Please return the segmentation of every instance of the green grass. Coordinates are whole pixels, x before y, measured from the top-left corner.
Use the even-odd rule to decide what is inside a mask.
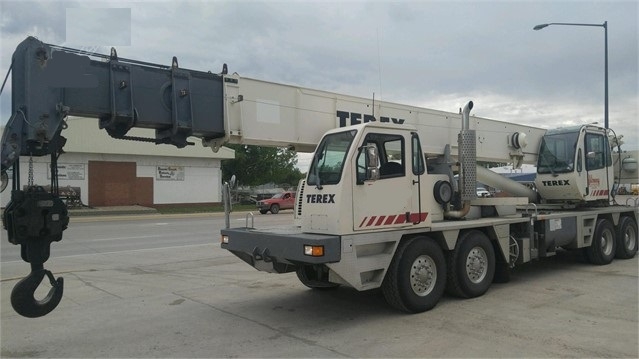
[[[220,204],[221,205],[199,206],[191,206],[169,207],[159,208],[157,209],[158,213],[165,214],[171,214],[194,213],[209,213],[224,212],[224,207]],[[257,211],[256,206],[254,205],[239,205],[237,204],[232,207],[233,212],[246,211]]]

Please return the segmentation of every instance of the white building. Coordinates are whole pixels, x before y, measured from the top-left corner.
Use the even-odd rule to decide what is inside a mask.
[[[224,147],[216,154],[210,148],[202,147],[200,140],[195,138],[190,140],[196,145],[180,149],[171,145],[113,139],[103,130],[99,129],[97,119],[71,118],[67,120],[68,128],[62,131],[62,135],[68,139],[63,154],[58,158],[59,184],[60,189],[70,186],[80,189],[82,203],[91,206],[142,205],[147,206],[160,205],[221,203],[221,159],[234,159],[234,151]],[[50,156],[33,157],[33,170],[34,184],[45,186],[50,184],[51,178],[50,167]],[[20,161],[21,185],[26,185],[27,181],[29,157],[22,156]],[[151,130],[132,129],[128,135],[153,138],[155,132]],[[1,194],[1,205],[5,208],[10,199],[11,180],[6,190]]]

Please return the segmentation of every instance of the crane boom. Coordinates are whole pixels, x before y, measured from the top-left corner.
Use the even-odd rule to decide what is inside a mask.
[[[19,155],[43,155],[58,152],[63,143],[57,140],[66,116],[79,116],[99,118],[99,125],[113,137],[126,139],[129,129],[135,127],[155,129],[155,139],[138,139],[184,147],[189,144],[187,138],[193,136],[201,138],[204,144],[216,150],[226,142],[272,146],[287,146],[303,152],[312,152],[323,134],[334,128],[375,121],[397,125],[410,124],[416,126],[423,141],[424,151],[427,155],[441,155],[447,143],[455,147],[460,126],[459,114],[351,96],[241,77],[236,74],[232,75],[181,69],[174,56],[171,66],[167,66],[120,58],[114,50],[107,56],[46,44],[30,36],[18,46],[13,56],[12,99],[12,116],[7,124],[2,143],[2,167],[5,171]],[[544,129],[476,117],[472,117],[468,128],[478,131],[477,160],[534,163]],[[512,134],[525,134],[532,151],[512,146]]]
[[[44,155],[58,151],[60,146],[56,140],[63,126],[63,120],[67,115],[100,118],[100,126],[115,138],[124,138],[131,127],[156,129],[156,138],[147,140],[159,143],[169,143],[182,148],[188,144],[187,137],[215,138],[224,136],[222,100],[222,76],[205,72],[180,69],[174,56],[171,67],[124,59],[119,59],[114,49],[109,56],[91,60],[86,52],[46,44],[30,36],[18,46],[12,57],[12,115],[6,126],[2,143],[2,169],[6,170],[16,159],[18,155]]]
[[[403,125],[415,125],[422,140],[423,150],[428,155],[441,155],[446,145],[451,144],[455,149],[457,142],[457,136],[461,128],[460,114],[352,96],[241,77],[237,75],[225,76],[224,86],[225,100],[225,119],[226,137],[214,140],[218,145],[225,141],[262,145],[292,146],[301,151],[312,151],[324,133],[335,128],[370,122],[376,122]],[[483,161],[512,162],[511,156],[519,157],[519,162],[530,163],[536,162],[536,153],[545,129],[472,116],[468,128],[478,132],[477,159]],[[511,136],[516,133],[526,135],[530,151],[513,152]]]

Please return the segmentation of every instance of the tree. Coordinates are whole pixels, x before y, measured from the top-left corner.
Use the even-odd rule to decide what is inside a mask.
[[[303,176],[301,172],[295,166],[297,163],[297,155],[296,151],[283,148],[266,147],[247,145],[232,145],[225,145],[235,151],[235,159],[231,160],[224,160],[222,163],[222,174],[224,179],[227,180],[234,174],[240,184],[252,186],[270,183],[280,184],[287,183],[295,186]]]

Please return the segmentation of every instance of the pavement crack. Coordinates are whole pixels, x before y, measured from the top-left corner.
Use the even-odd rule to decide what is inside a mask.
[[[276,332],[279,335],[303,342],[303,343],[308,345],[318,347],[327,350],[336,355],[342,357],[348,358],[352,358],[352,356],[340,352],[332,348],[324,346],[319,344],[315,341],[311,340],[292,334],[288,332],[269,325],[242,315],[225,310],[208,303],[206,303],[179,293],[173,292],[173,294],[180,297],[191,301],[211,308],[217,311],[242,319]]]
[[[111,296],[115,297],[119,299],[123,299],[124,298],[116,294],[110,292],[106,290],[94,285],[90,282],[85,280],[75,273],[68,273],[71,275],[87,286],[95,289],[105,293]]]

